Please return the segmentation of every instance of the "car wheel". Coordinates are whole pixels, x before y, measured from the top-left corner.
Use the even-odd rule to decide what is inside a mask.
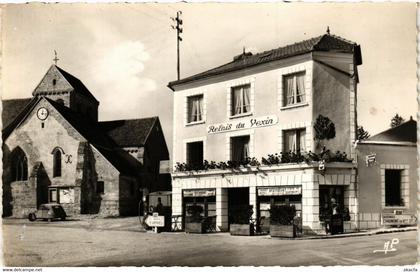
[[[65,221],[66,219],[66,217],[64,216],[60,218],[62,220],[60,221]]]
[[[28,216],[29,221],[31,221],[31,222],[36,220],[36,215],[34,213],[30,213]]]

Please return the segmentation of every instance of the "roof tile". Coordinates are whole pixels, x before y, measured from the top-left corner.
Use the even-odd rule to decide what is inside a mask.
[[[253,55],[245,53],[242,57],[238,56],[231,62],[195,75],[175,81],[171,82],[167,85],[171,88],[177,85],[190,82],[197,80],[211,77],[225,73],[236,71],[257,65],[294,56],[300,55],[314,51],[336,51],[348,53],[352,53],[356,43],[347,40],[335,35],[324,34],[320,36],[282,47],[260,53]]]

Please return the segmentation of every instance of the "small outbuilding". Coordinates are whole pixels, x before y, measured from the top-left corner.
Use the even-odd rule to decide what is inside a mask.
[[[357,147],[358,179],[359,229],[368,229],[386,226],[396,226],[416,224],[416,202],[417,182],[418,178],[417,173],[417,151],[416,147],[417,137],[417,122],[410,118],[410,120],[398,126],[382,132],[365,140],[358,142]]]

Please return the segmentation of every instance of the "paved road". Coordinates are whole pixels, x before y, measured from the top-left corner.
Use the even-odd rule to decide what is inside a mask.
[[[158,234],[127,231],[99,230],[80,228],[67,228],[41,225],[37,224],[24,227],[19,225],[3,225],[4,245],[4,257],[6,266],[189,266],[231,266],[244,265],[264,266],[279,265],[284,266],[317,265],[408,265],[416,263],[416,231],[394,233],[344,238],[303,240],[289,240],[273,239],[268,236],[242,237],[234,236],[224,233],[202,235],[179,233],[162,233]],[[383,249],[384,242],[398,237],[399,241],[396,252],[380,253],[372,253],[376,249]]]

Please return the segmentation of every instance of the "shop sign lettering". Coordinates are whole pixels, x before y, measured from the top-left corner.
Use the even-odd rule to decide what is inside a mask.
[[[258,196],[274,196],[293,195],[300,195],[301,193],[301,186],[279,186],[277,187],[264,187],[258,188]]]
[[[215,190],[211,189],[204,189],[200,190],[184,190],[183,193],[184,197],[202,197],[215,196]]]
[[[250,118],[243,120],[243,119],[230,122],[215,124],[207,126],[207,133],[212,134],[221,133],[246,129],[258,128],[262,127],[271,126],[277,124],[278,120],[277,115],[270,115],[266,116],[254,118]]]

